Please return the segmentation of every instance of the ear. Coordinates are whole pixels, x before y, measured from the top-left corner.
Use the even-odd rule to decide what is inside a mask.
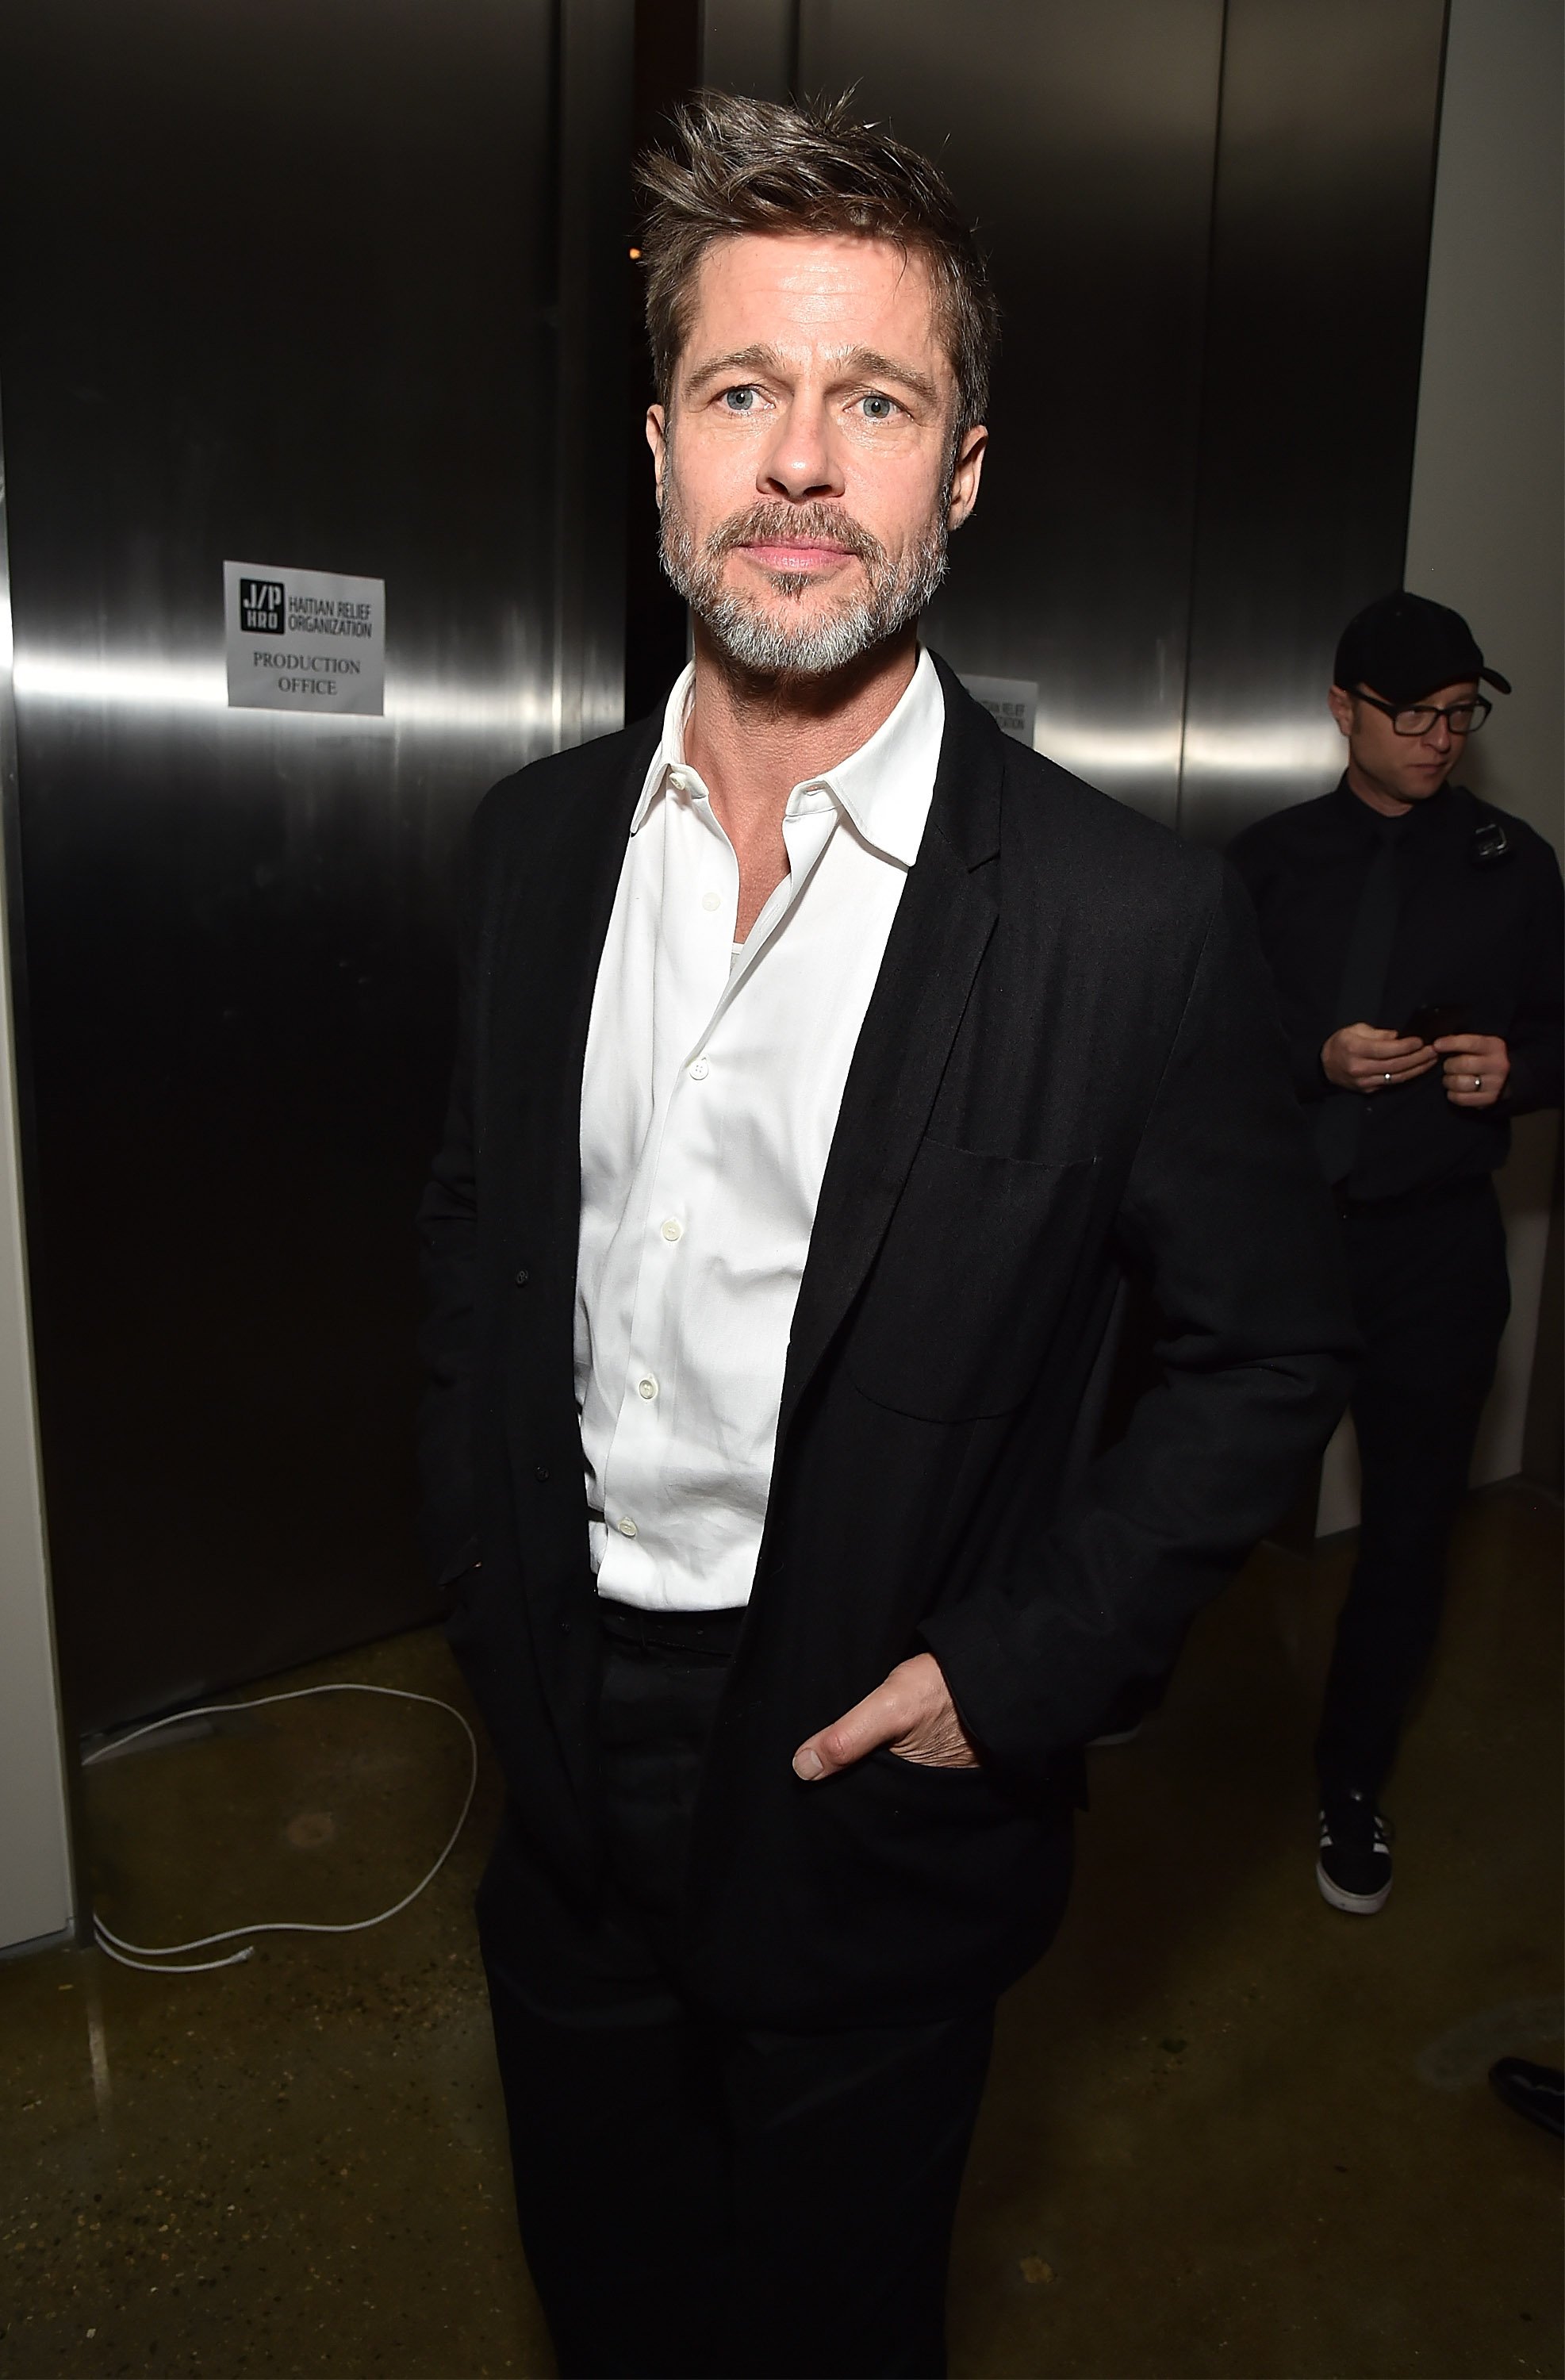
[[[953,468],[948,526],[951,530],[958,529],[970,516],[977,503],[988,441],[988,430],[984,425],[975,425],[966,431],[959,443]]]
[[[653,458],[656,494],[660,508],[662,502],[664,477],[668,452],[665,410],[661,405],[655,404],[649,407],[645,422],[645,435]]]
[[[1343,738],[1350,738],[1353,730],[1355,704],[1353,698],[1347,690],[1334,684],[1328,690],[1328,701],[1331,715]]]

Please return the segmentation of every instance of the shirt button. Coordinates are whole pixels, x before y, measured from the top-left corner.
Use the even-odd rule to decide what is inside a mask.
[[[514,1275],[515,1284],[519,1287],[524,1287],[528,1284],[530,1277],[528,1270],[525,1268],[516,1269]]]
[[[677,1219],[671,1218],[664,1220],[661,1226],[661,1234],[665,1241],[672,1243],[677,1242],[682,1238],[684,1227]]]
[[[638,1535],[637,1524],[627,1515],[622,1517],[617,1524],[620,1534],[627,1538],[634,1538]]]
[[[548,1466],[540,1463],[535,1466],[535,1477],[540,1484],[550,1481],[551,1474]]]
[[[658,1384],[655,1379],[649,1376],[641,1378],[637,1383],[637,1391],[640,1398],[647,1402],[656,1399],[659,1392]]]
[[[688,792],[690,780],[685,771],[677,767],[670,771],[670,782],[674,789],[682,793]]]
[[[722,898],[716,892],[709,892],[702,896],[702,906],[705,911],[714,914],[722,905]]]
[[[691,1079],[703,1082],[708,1076],[710,1070],[709,1062],[703,1056],[693,1062],[688,1071]]]

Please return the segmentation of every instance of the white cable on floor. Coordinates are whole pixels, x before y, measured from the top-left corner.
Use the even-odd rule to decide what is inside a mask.
[[[224,1958],[182,1964],[168,1963],[187,1952],[246,1936],[282,1931],[343,1934],[372,1928],[395,1916],[421,1894],[446,1862],[460,1835],[473,1800],[479,1778],[479,1752],[474,1733],[461,1711],[440,1698],[399,1689],[346,1682],[182,1710],[134,1728],[87,1755],[82,1766],[91,1766],[143,1735],[203,1716],[217,1716],[321,1694],[346,1693],[375,1694],[426,1705],[444,1711],[457,1720],[467,1739],[471,1758],[469,1782],[457,1821],[437,1859],[416,1886],[391,1907],[362,1920],[339,1923],[270,1921],[235,1927],[178,1944],[160,1947],[133,1944],[114,1934],[95,1913],[93,1923],[98,1947],[119,1964],[152,1973],[206,1973],[247,1961],[254,1955],[253,1942]]]

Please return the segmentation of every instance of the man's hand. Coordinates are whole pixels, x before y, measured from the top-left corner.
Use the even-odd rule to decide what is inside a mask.
[[[966,1769],[980,1764],[958,1716],[935,1657],[925,1652],[897,1665],[881,1686],[832,1724],[806,1741],[794,1755],[794,1772],[806,1781],[817,1781],[855,1763],[878,1746],[889,1744],[895,1754],[914,1764]]]
[[[1471,1034],[1440,1037],[1431,1047],[1444,1058],[1444,1088],[1449,1101],[1456,1107],[1479,1110],[1491,1106],[1501,1097],[1511,1067],[1507,1044],[1498,1037]]]
[[[1327,1040],[1321,1050],[1321,1064],[1328,1079],[1336,1087],[1368,1095],[1414,1080],[1437,1064],[1437,1045],[1426,1044],[1415,1037],[1400,1037],[1392,1030],[1361,1023],[1341,1028]]]

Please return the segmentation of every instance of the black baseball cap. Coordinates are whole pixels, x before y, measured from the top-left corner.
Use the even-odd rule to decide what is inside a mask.
[[[1333,683],[1345,689],[1365,686],[1393,703],[1413,705],[1440,687],[1480,678],[1505,695],[1511,691],[1509,680],[1488,667],[1466,621],[1456,611],[1401,589],[1377,600],[1359,612],[1344,629],[1336,650]]]

